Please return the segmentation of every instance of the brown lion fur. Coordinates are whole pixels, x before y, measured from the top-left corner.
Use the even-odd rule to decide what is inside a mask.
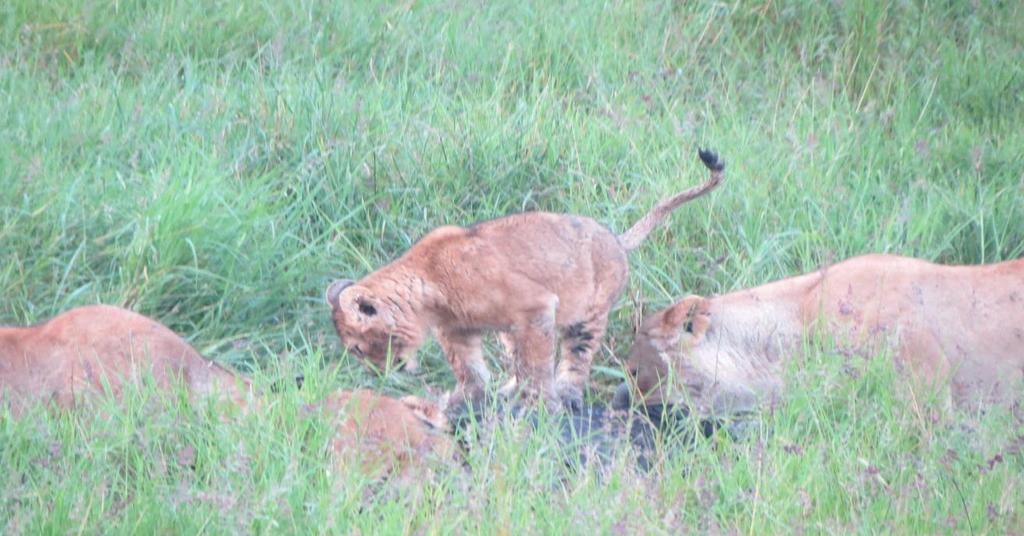
[[[659,403],[682,395],[707,414],[748,409],[760,399],[778,394],[784,387],[782,376],[784,363],[800,354],[807,344],[828,343],[843,355],[892,355],[900,368],[909,371],[916,385],[941,389],[949,387],[952,402],[969,407],[1004,399],[1019,388],[1024,367],[1024,259],[986,265],[946,266],[917,259],[887,255],[867,255],[850,259],[811,273],[715,297],[690,296],[644,319],[626,365],[646,403]]]
[[[490,376],[482,351],[482,336],[488,331],[499,332],[511,353],[510,385],[517,385],[527,395],[578,403],[589,374],[593,354],[604,334],[608,313],[626,284],[628,273],[627,251],[639,246],[646,236],[677,207],[714,189],[722,179],[724,166],[711,151],[701,151],[701,158],[712,174],[706,183],[663,200],[629,230],[618,236],[594,220],[583,216],[538,212],[516,214],[466,227],[445,226],[431,231],[398,259],[355,282],[346,279],[333,282],[326,293],[338,335],[350,353],[382,369],[388,368],[388,359],[408,369],[416,368],[416,352],[430,332],[436,335],[459,383],[453,398],[479,399]],[[561,361],[555,371],[555,351],[561,338]]]
[[[455,444],[450,435],[448,423],[441,409],[432,402],[411,395],[398,399],[381,395],[365,389],[350,391],[337,391],[329,395],[319,406],[325,414],[335,416],[336,431],[329,445],[341,472],[354,468],[369,476],[404,473],[429,461],[443,462],[452,460],[456,454]]]
[[[144,377],[151,377],[160,391],[181,384],[191,396],[217,396],[247,411],[260,406],[260,399],[251,396],[251,383],[246,379],[203,357],[184,340],[159,322],[127,310],[107,305],[93,305],[72,309],[42,324],[26,327],[0,327],[0,403],[9,407],[14,415],[19,415],[33,405],[53,403],[59,408],[71,409],[108,391],[117,398],[128,385],[137,385]],[[395,399],[364,390],[332,392],[319,407],[333,418],[337,430],[330,446],[339,466],[346,470],[358,464],[367,475],[383,476],[393,470],[407,467],[428,452],[450,459],[453,452],[451,440],[443,433],[449,428],[441,410],[434,403],[415,397]]]
[[[218,394],[243,404],[250,384],[218,364],[203,357],[178,335],[155,320],[121,308],[105,305],[77,307],[38,325],[25,327],[0,327],[0,399],[18,413],[30,404],[51,401],[64,408],[73,407],[86,395],[107,389],[118,396],[126,383],[136,384],[150,374],[158,388],[167,389],[178,381],[193,395]]]

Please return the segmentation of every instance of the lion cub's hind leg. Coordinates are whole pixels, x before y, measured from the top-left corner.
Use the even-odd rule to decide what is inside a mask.
[[[601,313],[587,321],[572,323],[562,331],[561,353],[555,380],[556,393],[564,404],[571,409],[578,410],[582,408],[583,400],[583,391],[588,381],[594,354],[604,335],[607,324],[607,314]]]

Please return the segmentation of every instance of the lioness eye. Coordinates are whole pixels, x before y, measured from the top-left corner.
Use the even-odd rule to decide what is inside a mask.
[[[693,324],[692,320],[687,320],[684,325],[683,328],[687,333],[693,333]]]
[[[374,306],[365,302],[361,302],[358,304],[358,308],[361,313],[367,316],[374,316],[377,312]]]

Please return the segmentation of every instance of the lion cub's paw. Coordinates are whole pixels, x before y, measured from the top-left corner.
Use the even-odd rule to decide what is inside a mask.
[[[469,420],[482,418],[484,410],[486,406],[486,397],[481,393],[474,395],[468,394],[463,390],[456,388],[455,390],[445,394],[439,403],[443,415],[450,424],[455,428],[459,428]]]
[[[579,386],[569,383],[556,383],[556,393],[564,408],[576,413],[582,411],[583,407],[583,391]]]

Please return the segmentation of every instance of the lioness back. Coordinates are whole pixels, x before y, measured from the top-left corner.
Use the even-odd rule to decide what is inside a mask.
[[[1006,398],[1007,388],[1018,383],[1024,370],[1024,260],[985,265],[948,266],[912,258],[889,255],[866,255],[827,268],[814,298],[821,304],[822,318],[827,319],[838,344],[846,344],[869,351],[887,343],[895,343],[894,353],[918,375],[934,381],[951,381],[954,398],[963,400],[975,394],[987,399]],[[805,312],[814,315],[813,306]]]
[[[44,323],[33,326],[0,328],[0,395],[17,411],[32,403],[51,400],[64,407],[72,406],[79,395],[109,387],[115,394],[120,392],[124,383],[151,374],[158,386],[165,388],[180,380],[191,392],[205,394],[217,390],[238,396],[234,375],[213,362],[204,358],[179,336],[158,322],[133,312],[107,305],[93,305],[72,309]]]

